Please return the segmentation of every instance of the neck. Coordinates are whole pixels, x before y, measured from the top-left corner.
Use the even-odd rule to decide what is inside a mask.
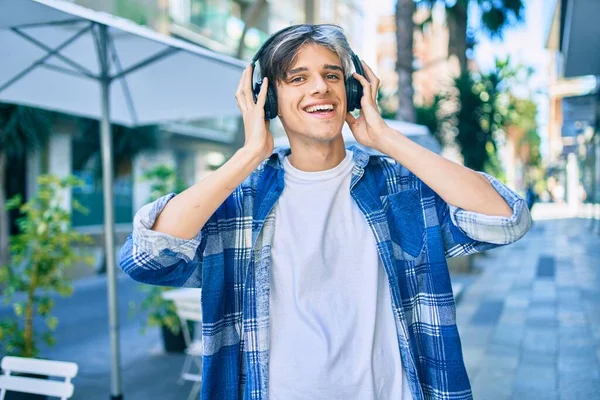
[[[315,172],[322,171],[334,168],[342,162],[346,156],[346,152],[342,135],[340,135],[331,141],[325,142],[318,142],[294,141],[290,140],[291,153],[289,160],[292,166],[299,170],[307,172]]]

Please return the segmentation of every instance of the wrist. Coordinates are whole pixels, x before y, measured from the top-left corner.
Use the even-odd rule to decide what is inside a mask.
[[[245,146],[237,150],[234,157],[239,159],[241,161],[246,164],[250,164],[256,166],[260,165],[270,154],[264,155],[267,153],[263,150],[257,150],[253,148],[247,147],[249,146]]]
[[[374,148],[380,152],[387,154],[390,148],[398,137],[403,135],[402,134],[386,125],[386,126],[377,137],[378,139],[375,147]]]

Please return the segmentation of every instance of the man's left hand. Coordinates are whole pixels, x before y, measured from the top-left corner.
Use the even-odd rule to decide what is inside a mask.
[[[359,143],[366,146],[382,152],[383,142],[386,136],[393,132],[387,125],[381,116],[377,104],[377,94],[380,82],[368,65],[363,61],[361,61],[367,78],[355,72],[353,73],[353,77],[359,81],[363,88],[363,95],[361,99],[361,107],[360,116],[356,119],[351,113],[347,113],[346,120],[354,136]]]

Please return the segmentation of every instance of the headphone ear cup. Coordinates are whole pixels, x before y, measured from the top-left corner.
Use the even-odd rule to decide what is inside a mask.
[[[265,103],[265,119],[271,119],[275,118],[278,114],[278,107],[276,93],[275,89],[269,81],[267,91],[267,97]]]
[[[269,81],[267,89],[267,95],[264,108],[265,112],[265,119],[274,119],[277,115],[278,109],[277,104],[276,93],[274,88]],[[262,82],[253,82],[252,89],[252,94],[254,103],[256,104],[262,86]]]
[[[360,108],[360,101],[357,97],[357,85],[358,81],[354,77],[350,77],[346,82],[345,87],[346,85],[347,103],[347,111],[350,112]]]
[[[363,89],[361,83],[351,75],[346,81],[347,104],[347,108],[348,112],[350,112],[361,108],[361,100],[363,93]],[[361,63],[359,58],[353,53],[352,60],[355,71],[360,75],[365,76],[364,70]]]

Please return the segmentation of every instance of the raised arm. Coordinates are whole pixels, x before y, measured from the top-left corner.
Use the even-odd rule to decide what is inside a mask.
[[[487,249],[497,245],[509,244],[521,238],[531,226],[531,217],[523,199],[504,185],[489,175],[475,171],[446,159],[415,143],[399,132],[390,128],[380,116],[376,103],[379,80],[368,66],[363,63],[368,79],[354,72],[355,78],[362,84],[364,93],[361,102],[361,113],[357,119],[348,113],[346,120],[358,142],[388,155],[420,179],[431,192],[422,195],[434,198],[442,230],[447,256],[454,256]]]
[[[227,163],[203,180],[173,198],[159,215],[152,229],[157,231],[181,238],[188,239],[195,237],[210,217],[232,192],[239,185],[248,177],[273,150],[273,138],[269,130],[269,122],[264,119],[264,106],[266,95],[267,81],[262,86],[256,105],[251,95],[251,70],[249,66],[244,71],[236,95],[238,106],[242,112],[244,122],[246,139],[244,147],[237,152]]]
[[[145,206],[136,213],[133,232],[127,240],[120,253],[120,264],[122,269],[134,279],[145,283],[168,286],[197,286],[201,284],[202,253],[207,240],[203,238],[203,229],[212,218],[216,218],[216,211],[221,207],[225,208],[221,214],[234,217],[241,212],[236,196],[243,196],[242,190],[235,190],[273,151],[273,138],[269,130],[269,123],[265,120],[264,107],[267,90],[267,83],[263,84],[255,104],[251,91],[251,70],[249,66],[243,73],[235,96],[243,117],[245,132],[245,144],[232,158],[216,171],[178,195],[171,194]],[[218,231],[211,234],[218,235]]]

